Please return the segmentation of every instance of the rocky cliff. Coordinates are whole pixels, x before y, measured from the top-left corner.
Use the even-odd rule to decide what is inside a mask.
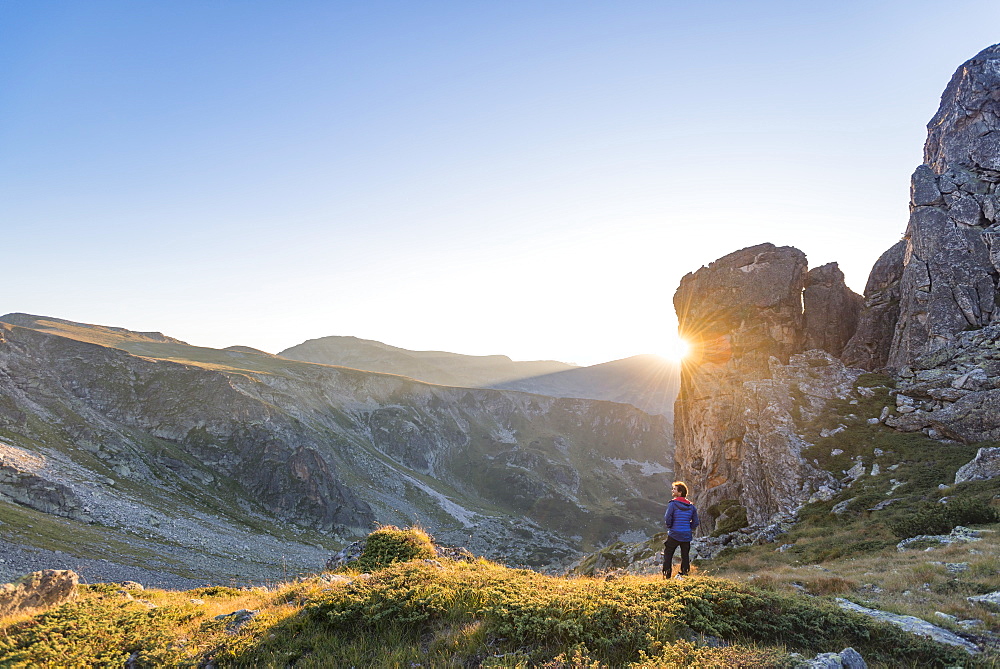
[[[996,296],[1000,264],[1000,246],[998,242],[1000,206],[996,186],[1000,179],[1000,44],[988,48],[960,66],[945,89],[938,111],[928,125],[923,164],[916,168],[911,180],[910,216],[901,249],[894,246],[877,264],[865,292],[866,304],[857,340],[850,347],[846,360],[873,369],[884,365],[899,371],[920,357],[950,345],[964,331],[980,329],[1000,319]]]
[[[670,423],[622,404],[541,396],[516,392],[431,385],[403,377],[287,360],[246,350],[201,349],[167,338],[16,314],[0,324],[0,501],[0,514],[9,538],[16,524],[23,523],[25,545],[34,543],[32,526],[56,524],[67,537],[83,531],[88,537],[71,546],[53,539],[50,546],[102,556],[94,539],[142,537],[144,553],[216,555],[213,565],[193,556],[185,568],[192,573],[260,578],[266,562],[273,570],[283,554],[305,561],[313,549],[322,553],[377,523],[420,524],[445,541],[539,565],[554,562],[626,532],[656,528],[665,481],[671,474]]]
[[[831,355],[803,360],[793,357],[809,345],[826,345],[837,354],[849,338],[862,300],[844,285],[842,274],[834,263],[808,272],[805,255],[797,249],[764,244],[732,253],[684,277],[674,297],[681,335],[691,342],[693,351],[683,368],[681,390],[675,407],[676,473],[691,486],[696,500],[706,511],[706,530],[710,530],[716,518],[715,506],[738,504],[744,508],[750,523],[763,524],[777,515],[788,514],[829,478],[798,457],[803,445],[794,433],[791,418],[805,393],[819,398],[832,392],[811,378],[819,367],[844,369]]]

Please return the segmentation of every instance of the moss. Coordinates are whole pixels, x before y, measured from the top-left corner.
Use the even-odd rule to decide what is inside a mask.
[[[746,510],[737,500],[727,499],[713,505],[708,508],[709,514],[716,519],[715,530],[712,535],[713,537],[736,531],[748,526],[748,522]]]
[[[416,559],[427,559],[436,557],[436,552],[430,536],[420,528],[401,529],[394,526],[385,526],[368,535],[362,554],[358,559],[347,564],[346,568],[353,569],[364,572],[372,572],[398,562],[404,562]]]

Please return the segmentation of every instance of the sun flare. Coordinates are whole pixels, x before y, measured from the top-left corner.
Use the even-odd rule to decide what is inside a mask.
[[[659,352],[660,356],[674,362],[681,362],[690,352],[691,346],[686,340],[676,335],[673,335],[666,338],[663,346]]]

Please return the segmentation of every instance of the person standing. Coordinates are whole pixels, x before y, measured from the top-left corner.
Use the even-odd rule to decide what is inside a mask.
[[[692,539],[694,529],[698,527],[699,521],[696,507],[685,498],[688,492],[686,484],[680,481],[675,481],[672,486],[673,499],[668,503],[664,518],[668,536],[665,545],[662,571],[665,578],[670,578],[672,574],[672,564],[674,553],[679,545],[681,556],[680,576],[688,575],[690,568],[690,543]]]

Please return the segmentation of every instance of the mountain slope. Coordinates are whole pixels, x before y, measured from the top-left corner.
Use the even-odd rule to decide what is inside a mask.
[[[493,388],[515,390],[555,396],[605,400],[629,404],[653,415],[661,415],[671,418],[673,414],[673,404],[679,390],[680,374],[678,365],[656,355],[638,355],[623,359],[586,367],[578,368],[493,384]]]
[[[169,548],[189,557],[189,573],[210,579],[273,574],[281,554],[295,551],[298,570],[322,553],[378,523],[421,524],[448,542],[466,544],[488,555],[499,550],[521,563],[547,564],[632,531],[655,528],[672,460],[669,422],[622,404],[547,397],[517,392],[429,385],[404,377],[294,361],[249,351],[194,348],[171,338],[16,314],[0,321],[0,440],[9,455],[4,460],[7,505],[0,505],[0,521],[25,529],[19,535],[27,545],[36,545],[28,525],[43,522],[74,530],[87,522],[88,536],[69,546],[54,529],[46,547],[78,554],[105,530],[144,538],[147,556],[122,556],[143,567]],[[238,555],[252,545],[260,548],[242,568]],[[302,550],[288,551],[281,544],[294,538]]]

